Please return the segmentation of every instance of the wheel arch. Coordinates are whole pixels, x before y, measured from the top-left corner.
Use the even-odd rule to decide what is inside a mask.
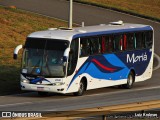
[[[132,70],[131,68],[128,74],[129,76],[130,73],[133,74],[134,79],[134,83],[135,81],[136,72],[135,71],[132,67]]]
[[[82,81],[85,85],[85,90],[87,90],[88,82],[86,77],[82,77],[80,81],[81,82]]]
[[[82,96],[87,89],[87,78],[86,77],[82,77],[79,82],[79,84],[78,91],[73,93],[75,96]]]

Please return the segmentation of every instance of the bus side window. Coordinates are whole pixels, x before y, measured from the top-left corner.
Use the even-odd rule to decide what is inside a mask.
[[[92,37],[91,39],[90,37],[90,41],[91,45],[90,43],[91,55],[92,55],[101,53],[100,49],[101,50],[100,38],[98,37]]]
[[[107,52],[113,52],[114,50],[114,37],[111,35],[110,35],[107,40],[108,40],[107,44],[108,44]]]
[[[76,39],[72,40],[70,47],[71,51],[70,49],[68,64],[68,70],[67,75],[69,75],[73,74],[74,71],[76,67],[78,58],[78,54],[79,44],[79,39]]]
[[[119,37],[119,50],[122,51],[123,49],[123,44],[124,46],[123,42],[123,38],[121,34]]]
[[[123,46],[122,48],[123,44],[123,40],[122,35],[115,35],[114,38],[114,49],[117,53],[118,52],[123,50]]]
[[[135,44],[134,39],[134,35],[132,33],[128,33],[130,34],[127,34],[127,50],[133,50],[135,46],[135,45],[134,42]]]
[[[113,46],[113,38],[110,34],[110,36],[102,36],[102,53],[107,53],[112,52],[114,47]]]
[[[133,35],[134,47],[135,50],[137,47],[137,37],[135,33]]]
[[[153,35],[153,32],[152,31],[148,31],[144,33],[144,36],[145,48],[151,48],[153,43],[152,40],[153,42],[153,37],[152,39]]]
[[[84,57],[85,56],[90,55],[90,42],[88,38],[82,38],[80,41],[80,57]]]
[[[136,40],[135,45],[136,43],[136,48],[143,48],[144,47],[143,42],[143,34],[141,33],[135,33]]]
[[[101,52],[101,53],[105,53],[106,51],[106,41],[105,36],[102,36],[101,47],[102,45],[101,49],[102,47]]]
[[[102,46],[101,52],[104,53],[114,52],[113,51],[113,47],[114,49],[113,44],[113,36],[109,35],[111,36],[102,36],[102,42],[101,46]]]
[[[123,36],[123,50],[126,50],[127,48],[127,37],[125,33]]]

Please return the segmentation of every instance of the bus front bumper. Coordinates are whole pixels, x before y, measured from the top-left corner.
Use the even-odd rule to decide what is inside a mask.
[[[66,92],[65,87],[64,89],[64,85],[57,85],[59,86],[51,85],[44,85],[36,84],[32,84],[21,82],[21,90],[36,91],[50,92],[57,93],[65,94]]]

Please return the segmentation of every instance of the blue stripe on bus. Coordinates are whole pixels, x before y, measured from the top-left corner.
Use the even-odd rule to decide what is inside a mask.
[[[128,70],[127,66],[120,61],[115,54],[107,54],[109,55],[105,55],[91,56],[89,57],[80,68],[71,81],[68,87],[69,88],[75,79],[80,75],[84,73],[86,73],[90,75],[92,77],[98,79],[109,80],[113,80],[126,79],[127,76],[123,76],[122,73],[126,73]],[[103,65],[103,66],[100,65],[94,62],[93,60],[97,60],[98,62],[99,63]]]
[[[38,78],[31,80],[30,81],[31,84],[35,84],[39,82],[45,81],[51,84],[52,84],[50,81],[44,78],[39,78],[38,76]]]

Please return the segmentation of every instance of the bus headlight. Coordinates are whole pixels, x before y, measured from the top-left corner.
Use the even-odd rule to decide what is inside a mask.
[[[25,83],[29,83],[30,81],[26,79],[22,79],[24,80],[21,80],[21,82]]]
[[[66,84],[62,82],[61,82],[60,82],[53,83],[54,86],[58,86]]]

